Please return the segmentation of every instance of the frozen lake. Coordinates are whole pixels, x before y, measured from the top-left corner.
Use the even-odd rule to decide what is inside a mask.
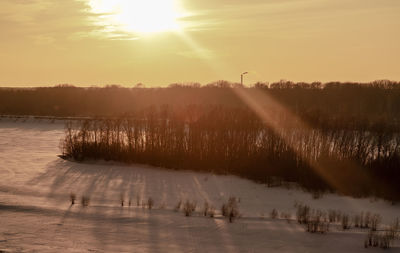
[[[367,231],[354,229],[343,231],[333,225],[330,232],[324,235],[305,233],[304,228],[294,221],[288,222],[282,219],[270,219],[269,214],[273,208],[290,213],[295,220],[295,203],[304,203],[321,210],[335,209],[353,215],[362,211],[380,214],[387,225],[400,215],[400,205],[393,206],[384,201],[371,199],[357,199],[329,194],[315,200],[309,193],[294,189],[272,188],[233,176],[221,176],[187,171],[181,172],[142,165],[126,165],[102,162],[81,164],[59,159],[59,143],[63,136],[64,122],[50,122],[46,120],[17,120],[1,119],[0,124],[0,252],[185,252],[322,252],[361,252],[382,251],[378,249],[364,249],[363,242]],[[231,224],[218,214],[221,207],[232,196],[240,198],[239,209],[242,217]],[[197,209],[193,217],[185,217],[183,213],[173,210],[180,200],[197,201]],[[201,217],[201,211],[205,201],[216,208],[217,215],[213,218]],[[84,208],[80,203],[81,196],[90,197],[90,205]],[[151,211],[143,207],[149,198],[154,199],[154,207]],[[70,206],[70,193],[76,194],[78,203]],[[400,252],[399,244],[397,240],[392,251]],[[124,207],[119,203],[122,195],[125,201]]]

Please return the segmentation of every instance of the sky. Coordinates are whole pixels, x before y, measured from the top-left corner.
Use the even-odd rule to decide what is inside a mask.
[[[219,80],[240,82],[240,73],[248,72],[244,79],[244,84],[278,81],[282,79],[296,81],[355,81],[366,82],[381,79],[400,80],[400,0],[56,0],[0,0],[0,86],[47,86],[67,83],[82,86],[118,84],[130,87],[142,82],[145,86],[163,86],[173,83],[187,83],[198,82],[204,84]]]

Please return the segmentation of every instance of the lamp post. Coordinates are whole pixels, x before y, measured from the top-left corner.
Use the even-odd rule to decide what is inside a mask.
[[[241,75],[241,86],[243,86],[243,76],[246,74],[248,74],[248,72],[243,72]]]

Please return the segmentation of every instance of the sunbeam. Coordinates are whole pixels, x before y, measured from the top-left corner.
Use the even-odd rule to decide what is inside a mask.
[[[310,135],[313,130],[308,124],[287,109],[277,101],[266,93],[256,89],[238,88],[234,88],[233,90],[238,97],[253,110],[262,122],[269,127],[289,145],[292,143],[288,138],[288,136],[283,134],[283,129],[292,129],[304,131],[304,135]],[[297,147],[292,146],[290,147],[299,154],[302,158],[306,160],[315,171],[322,178],[334,189],[338,192],[347,194],[352,190],[348,187],[352,185],[349,181],[354,177],[346,177],[356,175],[362,181],[369,177],[365,170],[350,161],[345,161],[346,167],[346,171],[339,169],[337,164],[333,164],[329,161],[319,160],[311,160],[307,158],[303,152],[299,151]],[[286,115],[286,117],[283,121],[279,119],[282,115]]]

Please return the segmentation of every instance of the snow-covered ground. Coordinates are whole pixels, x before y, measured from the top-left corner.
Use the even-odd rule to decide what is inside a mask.
[[[202,173],[174,171],[142,165],[124,165],[104,162],[83,164],[66,161],[58,158],[60,140],[63,136],[63,121],[56,121],[28,119],[11,120],[2,118],[0,122],[0,252],[170,252],[363,252],[382,251],[378,249],[364,249],[363,244],[367,231],[356,229],[345,231],[333,226],[330,232],[324,235],[307,233],[295,221],[275,220],[268,218],[273,207],[279,211],[290,212],[295,219],[295,203],[305,203],[316,209],[327,210],[331,209],[340,210],[351,215],[364,211],[380,214],[387,225],[400,215],[400,206],[374,199],[357,199],[329,194],[315,200],[309,194],[297,189],[272,188],[233,176],[219,176]],[[219,215],[219,208],[231,195],[240,199],[239,209],[242,217],[231,224]],[[182,212],[176,212],[174,208],[180,200],[197,201],[197,213],[191,217],[185,217]],[[200,213],[205,200],[218,210],[215,218],[202,217]],[[156,206],[151,210],[141,207],[151,196]],[[80,203],[81,196],[90,196],[90,205],[84,208]],[[70,206],[70,193],[77,194],[77,204]],[[397,240],[391,251],[400,252],[400,246]],[[125,200],[124,208],[120,205],[121,194]]]

